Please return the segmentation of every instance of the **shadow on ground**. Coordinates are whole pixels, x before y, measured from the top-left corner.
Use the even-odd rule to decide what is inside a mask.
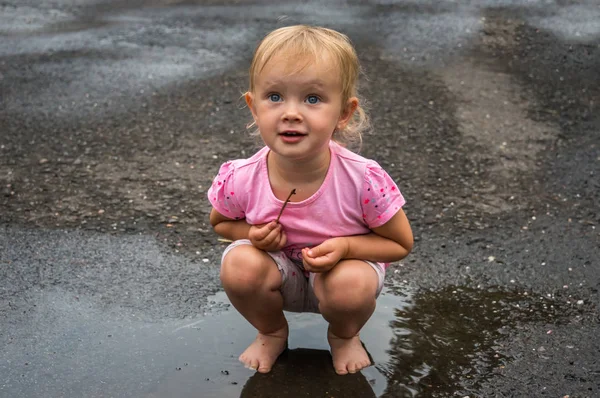
[[[257,373],[251,377],[243,387],[240,398],[249,398],[320,397],[332,398],[337,397],[375,398],[376,396],[366,377],[361,373],[340,376],[336,374],[332,366],[332,360],[330,352],[326,350],[320,350],[297,348],[298,349],[287,350],[279,359],[269,374],[263,374]]]

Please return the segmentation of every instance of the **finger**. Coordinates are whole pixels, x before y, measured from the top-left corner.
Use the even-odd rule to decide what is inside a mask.
[[[268,223],[261,226],[254,226],[253,231],[253,236],[255,240],[260,241],[264,240],[269,234],[276,225],[275,223]]]
[[[311,271],[311,265],[308,260],[309,260],[308,256],[306,254],[307,248],[303,248],[301,252],[302,252],[302,258],[303,266],[307,271]]]
[[[314,269],[321,269],[324,267],[329,267],[329,266],[333,261],[333,260],[329,254],[327,254],[316,258],[312,258],[308,257],[304,259],[309,266]]]
[[[308,249],[307,251],[307,255],[312,258],[316,258],[327,255],[334,251],[334,247],[333,246],[329,241],[326,241],[316,246]]]
[[[330,244],[327,242],[325,242],[321,244],[312,248],[308,248],[306,252],[307,256],[314,259],[319,257],[326,256],[333,252],[334,251],[334,247]]]
[[[270,230],[266,237],[261,240],[261,244],[268,246],[272,245],[277,239],[281,232],[281,225],[279,224],[274,224],[274,229]]]
[[[304,267],[309,271],[316,272],[317,272],[318,266],[318,264],[316,263],[314,258],[312,258],[307,254],[310,249],[308,248],[304,248],[303,250],[302,248],[303,262]]]
[[[280,243],[281,235],[279,234],[271,241],[269,243],[266,250],[269,251],[279,251],[280,249],[279,244],[280,246]]]
[[[316,246],[312,248],[306,248],[302,249],[302,251],[303,257],[310,258],[314,257],[317,252],[318,252],[317,249],[318,246]]]
[[[284,248],[287,242],[287,235],[282,231],[280,235],[280,240],[277,245],[277,250],[280,250]]]
[[[301,250],[303,261],[304,262],[308,263],[308,260],[310,260],[310,256],[308,254],[309,248],[304,248]]]

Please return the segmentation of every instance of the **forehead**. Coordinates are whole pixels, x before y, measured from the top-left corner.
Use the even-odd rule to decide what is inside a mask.
[[[334,86],[341,85],[341,79],[337,62],[328,54],[315,55],[311,54],[307,55],[296,55],[285,53],[281,53],[273,56],[258,70],[255,77],[257,84],[274,84],[291,82],[298,83],[311,83],[324,86]]]

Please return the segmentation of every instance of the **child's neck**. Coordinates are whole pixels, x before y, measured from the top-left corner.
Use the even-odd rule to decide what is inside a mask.
[[[304,160],[289,159],[283,158],[272,152],[269,153],[267,161],[268,163],[269,177],[272,189],[276,197],[283,200],[287,197],[292,189],[296,189],[296,194],[290,200],[294,202],[305,200],[311,196],[319,189],[325,178],[330,164],[330,154],[329,147],[318,156]]]

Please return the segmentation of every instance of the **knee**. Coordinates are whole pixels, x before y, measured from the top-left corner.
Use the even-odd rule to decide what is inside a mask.
[[[223,285],[226,290],[233,290],[240,294],[247,294],[255,292],[264,287],[268,279],[269,268],[272,267],[271,261],[265,253],[249,245],[243,245],[234,248],[224,257],[220,273],[220,278]]]
[[[325,276],[321,279],[322,285],[322,296],[320,300],[323,305],[343,311],[350,311],[372,305],[375,301],[378,283],[378,279],[374,270],[367,264],[356,266],[354,262],[352,266],[348,266],[337,268],[337,266]]]

